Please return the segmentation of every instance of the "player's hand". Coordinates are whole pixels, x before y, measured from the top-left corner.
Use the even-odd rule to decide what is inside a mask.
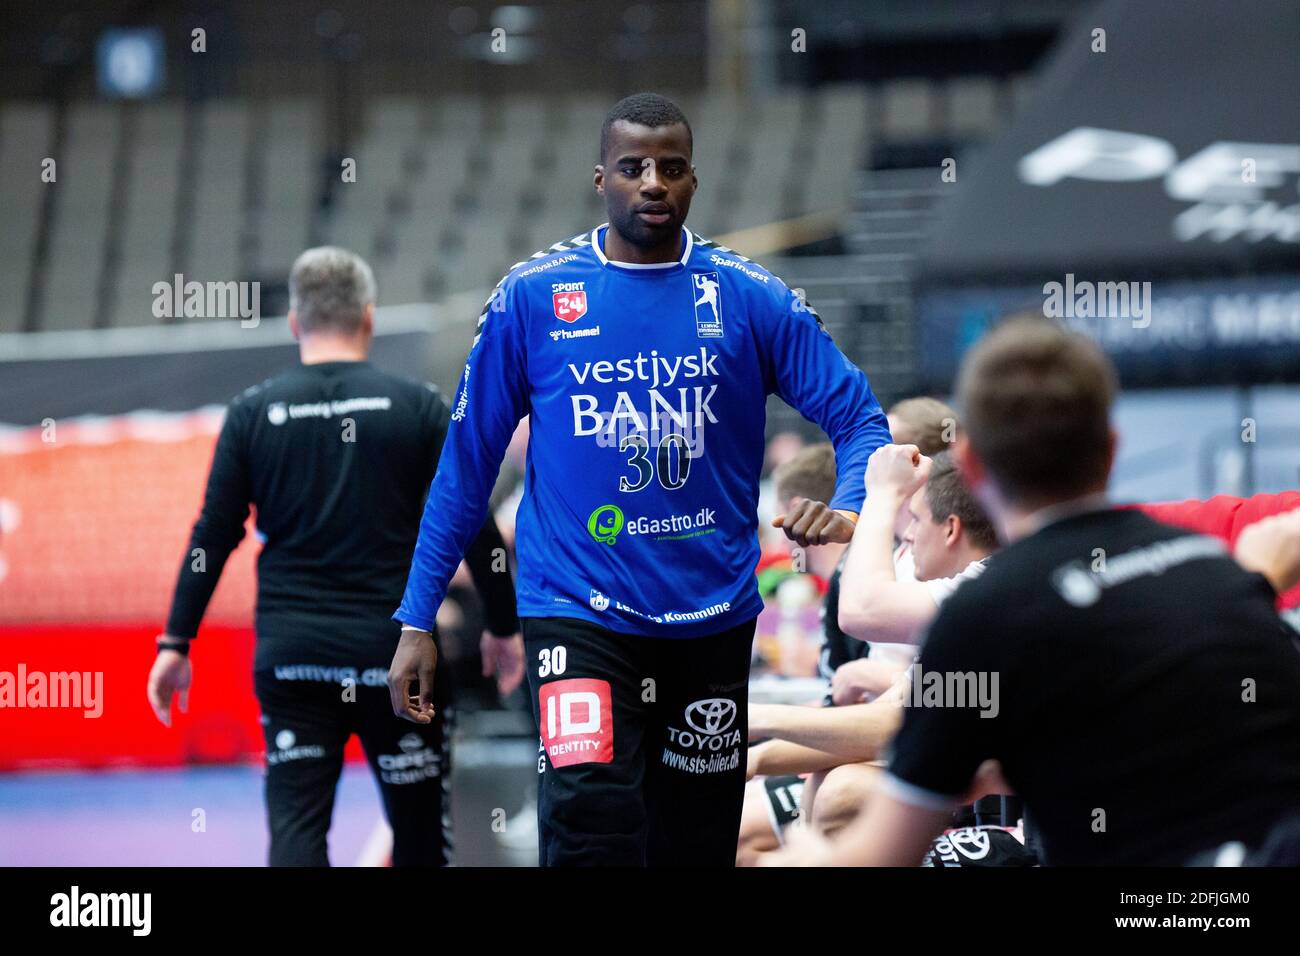
[[[867,658],[847,662],[836,669],[831,680],[832,700],[838,707],[868,701],[888,690],[899,674],[899,669]]]
[[[834,543],[848,543],[852,540],[855,523],[838,511],[830,509],[826,503],[795,497],[792,501],[792,510],[786,514],[776,516],[772,522],[774,527],[782,529],[787,537],[803,547]]]
[[[432,698],[437,658],[437,648],[430,632],[425,631],[403,630],[389,671],[388,684],[392,706],[395,714],[413,722],[427,724],[431,722],[434,714]],[[418,682],[420,690],[418,697],[411,696],[412,684]]]
[[[179,709],[184,714],[188,709],[188,694],[192,679],[192,666],[188,655],[172,650],[162,650],[157,653],[148,678],[147,693],[150,705],[157,719],[165,726],[171,727],[171,706],[174,695],[179,695]],[[162,635],[173,642],[179,639]]]
[[[524,676],[524,651],[522,635],[518,633],[506,638],[499,637],[485,629],[482,633],[480,644],[480,652],[482,660],[482,676],[487,677],[496,676],[499,695],[507,696],[520,686]]]
[[[898,707],[903,707],[912,693],[911,667],[900,673],[887,691],[880,696],[878,700],[886,701]]]
[[[1246,527],[1238,537],[1234,550],[1236,559],[1245,569],[1263,574],[1274,588],[1280,594],[1300,582],[1300,508],[1292,511],[1265,518]]]
[[[926,482],[932,466],[932,459],[921,454],[916,444],[899,445],[889,444],[880,447],[870,456],[865,473],[865,486],[868,497],[873,493],[896,493],[905,500]]]

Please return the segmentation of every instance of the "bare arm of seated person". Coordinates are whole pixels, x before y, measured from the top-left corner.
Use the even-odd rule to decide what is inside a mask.
[[[782,740],[772,739],[748,749],[747,779],[752,779],[756,776],[773,776],[809,773],[832,768],[844,762],[843,758],[834,754]]]
[[[878,449],[870,458],[865,478],[868,493],[849,548],[841,576],[838,623],[844,633],[862,640],[913,643],[938,610],[930,590],[922,582],[897,580],[893,562],[893,534],[896,518],[915,490],[925,483],[932,463],[914,445],[888,445]]]
[[[887,742],[893,737],[901,720],[901,696],[892,691],[869,703],[841,707],[811,708],[774,704],[750,704],[750,737],[772,737],[838,757],[841,762],[855,762],[876,759]]]

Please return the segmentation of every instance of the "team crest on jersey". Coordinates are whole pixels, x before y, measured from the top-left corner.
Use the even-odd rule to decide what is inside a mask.
[[[584,316],[587,312],[588,308],[584,282],[552,283],[553,312],[556,318],[567,323],[573,323]]]
[[[719,274],[716,272],[692,274],[695,317],[698,338],[723,338],[723,329],[721,313]]]

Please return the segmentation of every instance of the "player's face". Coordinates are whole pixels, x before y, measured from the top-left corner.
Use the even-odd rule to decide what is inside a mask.
[[[687,216],[692,198],[698,184],[692,167],[689,135],[685,126],[679,123],[663,127],[650,127],[619,120],[611,127],[609,148],[602,165],[596,167],[595,184],[598,192],[605,197],[610,224],[629,243],[640,248],[654,248],[675,241]]]
[[[915,578],[924,581],[943,576],[947,559],[946,536],[946,523],[935,523],[923,487],[915,492],[908,505],[912,519],[904,538],[913,553]]]

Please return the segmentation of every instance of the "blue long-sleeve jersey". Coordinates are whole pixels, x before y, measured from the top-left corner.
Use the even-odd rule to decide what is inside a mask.
[[[681,260],[649,266],[612,262],[603,253],[606,225],[552,247],[513,267],[488,300],[453,405],[452,422],[427,501],[407,587],[395,619],[430,631],[450,578],[479,528],[508,442],[522,416],[531,416],[524,491],[516,523],[518,616],[580,618],[614,631],[663,637],[694,637],[722,631],[757,615],[762,606],[756,585],[758,484],[763,464],[766,396],[776,393],[827,432],[835,447],[838,480],[831,507],[860,511],[865,464],[872,451],[891,440],[886,420],[864,374],[839,351],[814,310],[777,278],[751,260],[684,230]]]

